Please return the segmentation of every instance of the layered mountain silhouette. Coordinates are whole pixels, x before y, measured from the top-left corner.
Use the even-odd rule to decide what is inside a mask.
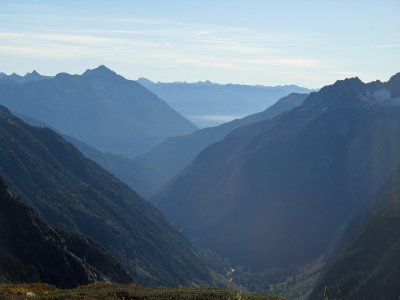
[[[103,152],[73,137],[57,132],[59,134],[67,141],[74,145],[78,150],[88,158],[94,161],[125,183],[142,196],[149,197],[155,193],[159,187],[163,185],[168,179],[161,171],[152,168],[140,162],[140,160],[135,160],[116,154]],[[22,115],[15,115],[30,125],[37,127],[50,128],[48,124],[30,117]]]
[[[206,148],[176,177],[157,194],[155,201],[168,218],[188,237],[200,245],[228,258],[234,263],[247,266],[256,271],[274,267],[278,268],[308,262],[323,254],[337,235],[342,225],[388,178],[394,166],[400,162],[400,73],[384,83],[378,81],[366,84],[357,78],[343,80],[309,95],[303,104],[273,119],[242,127],[229,134],[221,141]]]
[[[153,193],[165,183],[180,171],[205,148],[210,145],[223,139],[227,134],[240,127],[272,118],[301,104],[307,96],[307,94],[300,94],[294,93],[280,99],[274,104],[265,110],[261,112],[214,127],[204,128],[187,135],[168,138],[148,152],[137,157],[134,161],[138,164],[146,166],[151,170],[158,170],[153,177],[146,176],[142,182],[153,189]],[[145,194],[150,197],[152,194]],[[150,192],[150,188],[145,190]]]
[[[278,86],[273,87],[256,85],[257,86],[234,84],[218,84],[208,81],[192,83],[182,82],[165,83],[159,82],[153,82],[144,78],[139,78],[138,82],[166,101],[169,105],[190,120],[200,128],[218,125],[241,117],[259,112],[270,106],[279,99],[291,93],[308,93],[312,90],[294,85]]]
[[[125,185],[98,165],[85,157],[73,146],[50,129],[33,127],[28,125],[12,115],[5,107],[0,108],[0,176],[4,177],[11,189],[21,196],[29,205],[33,206],[48,223],[61,229],[80,233],[91,238],[102,245],[118,259],[130,274],[134,282],[149,285],[205,285],[211,283],[209,270],[200,260],[189,242],[169,224],[160,212]]]
[[[37,81],[39,80],[51,78],[50,76],[45,76],[38,73],[37,71],[33,70],[32,72],[28,73],[27,73],[23,76],[19,75],[15,73],[8,75],[4,73],[0,72],[0,80],[8,80],[13,81],[19,83],[24,83],[32,81]]]
[[[169,179],[162,171],[151,167],[141,162],[141,159],[132,159],[115,154],[102,152],[80,141],[69,136],[62,136],[72,144],[83,154],[100,165],[106,170],[114,175],[129,186],[134,190],[147,199],[149,197],[155,194],[158,189]]]
[[[0,179],[0,282],[24,283],[29,282],[44,282],[65,288],[69,288],[93,282],[108,282],[128,283],[132,280],[121,265],[101,247],[91,240],[79,235],[55,230],[45,223],[39,216],[8,189],[1,177]]]
[[[311,299],[321,299],[324,295],[330,298],[359,299],[396,299],[400,294],[400,288],[398,281],[400,274],[400,169],[398,168],[383,187],[352,219],[349,223],[340,241],[334,251],[332,261],[314,290]]]
[[[88,70],[81,75],[71,75],[64,73],[57,74],[55,77],[44,80],[31,81],[20,84],[10,80],[0,80],[0,103],[8,108],[14,113],[24,115],[44,122],[53,128],[63,133],[78,139],[102,151],[132,157],[148,150],[166,138],[172,136],[190,133],[197,128],[171,108],[162,100],[136,82],[128,80],[118,75],[104,66],[92,70]]]
[[[221,140],[230,132],[239,127],[244,126],[274,117],[301,104],[308,94],[300,94],[294,93],[280,99],[274,104],[262,112],[258,113],[217,126],[201,129],[187,135],[172,137],[165,140],[148,152],[133,159],[128,158],[112,153],[103,152],[77,139],[59,132],[64,138],[75,146],[87,157],[96,162],[113,174],[140,194],[149,199],[156,193],[158,189],[186,166],[202,150],[211,144]],[[33,126],[46,127],[51,127],[50,125],[25,115],[18,114],[17,116]]]

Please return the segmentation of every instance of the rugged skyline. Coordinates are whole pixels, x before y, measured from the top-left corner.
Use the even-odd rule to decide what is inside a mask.
[[[398,53],[400,47],[399,20],[400,3],[394,0],[378,1],[263,1],[195,1],[149,1],[143,2],[118,0],[111,2],[88,0],[78,2],[38,0],[33,3],[27,0],[17,1],[0,0],[0,71],[7,73],[15,72],[24,74],[34,69],[45,75],[54,75],[61,70],[70,73],[80,74],[86,69],[105,64],[128,79],[143,77],[156,81],[196,81],[209,80],[219,83],[230,83],[270,85],[295,84],[311,88],[319,88],[336,80],[356,76],[367,82],[377,79],[385,81],[400,69]]]

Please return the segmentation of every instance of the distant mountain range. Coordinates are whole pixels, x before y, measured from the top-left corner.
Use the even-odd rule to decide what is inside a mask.
[[[59,132],[64,138],[80,150],[84,155],[98,163],[104,168],[116,176],[142,195],[151,200],[151,196],[155,194],[159,188],[180,171],[205,148],[211,144],[221,140],[230,132],[239,127],[274,117],[301,104],[308,94],[299,94],[293,93],[279,100],[265,111],[258,113],[217,126],[201,129],[187,135],[172,137],[165,140],[148,152],[133,159],[128,158],[115,154],[101,151],[77,139]],[[16,115],[32,126],[47,127],[52,127],[46,123],[24,115],[18,114]]]
[[[394,299],[399,296],[400,255],[400,72],[386,82],[363,82],[357,78],[341,80],[314,92],[297,86],[274,87],[214,84],[210,82],[186,83],[155,83],[142,78],[137,81],[127,80],[101,65],[80,75],[58,74],[53,77],[41,75],[35,71],[22,75],[0,73],[0,105],[0,129],[0,282],[46,282],[64,288],[95,282],[133,282],[144,285],[191,286],[227,285],[255,289],[269,289],[293,295],[308,295],[319,276],[309,299]],[[221,125],[199,129],[184,117],[201,127],[236,118]]]
[[[241,127],[229,134],[221,141],[207,147],[180,173],[156,194],[154,200],[171,221],[189,238],[197,244],[213,251],[237,264],[246,266],[255,271],[260,271],[270,268],[280,268],[312,261],[324,253],[336,237],[341,227],[389,177],[395,165],[400,164],[400,72],[385,83],[377,81],[366,84],[356,78],[339,81],[309,95],[301,105],[272,119]]]
[[[58,74],[54,77],[40,80],[27,80],[26,77],[35,77],[41,76],[36,73],[27,74],[21,84],[11,80],[0,80],[0,103],[8,108],[14,113],[24,115],[42,121],[61,132],[84,142],[102,151],[132,157],[147,151],[167,137],[189,133],[197,129],[196,127],[171,108],[162,100],[136,82],[124,78],[103,66],[101,66],[93,70],[88,70],[81,75]]]
[[[160,212],[125,185],[98,165],[85,157],[73,146],[50,129],[30,126],[15,117],[4,107],[0,107],[0,176],[4,178],[12,190],[21,196],[24,201],[37,210],[40,215],[51,225],[63,230],[76,232],[88,236],[106,248],[123,264],[135,283],[149,285],[167,285],[171,286],[188,285],[211,285],[213,279],[209,269],[199,258],[189,242],[176,230],[168,222]]]
[[[332,255],[333,259],[323,274],[310,299],[321,299],[324,295],[329,298],[356,299],[396,299],[400,294],[400,286],[398,282],[400,275],[400,167],[393,172],[389,180],[379,191],[350,221]]]
[[[39,216],[8,189],[1,177],[0,179],[0,282],[44,282],[64,288],[69,288],[95,282],[109,282],[130,283],[132,280],[120,264],[100,246],[91,240],[79,235],[55,230],[45,223]]]
[[[40,74],[36,71],[34,70],[33,72],[27,73],[23,76],[19,75],[15,73],[8,75],[2,72],[0,72],[0,80],[8,80],[13,81],[19,83],[24,83],[32,81],[37,81],[39,80],[53,78],[50,76],[45,76]]]
[[[166,83],[160,82],[153,82],[144,78],[139,78],[138,82],[166,101],[169,105],[191,121],[200,128],[214,126],[236,119],[265,110],[279,99],[291,93],[311,93],[310,89],[305,88],[294,85],[278,86],[270,87],[270,86],[230,84],[217,84],[209,81],[193,83],[181,82]]]
[[[136,163],[145,166],[151,170],[158,170],[153,177],[147,176],[144,178],[143,183],[147,182],[147,186],[151,186],[154,193],[165,183],[177,174],[199,154],[206,147],[223,139],[229,133],[237,128],[261,121],[273,118],[284,112],[294,108],[302,103],[308,94],[298,94],[294,93],[280,99],[274,104],[265,110],[258,113],[213,127],[205,128],[196,131],[191,134],[169,138],[164,141],[145,154],[138,156],[135,160]],[[148,194],[145,196],[152,196],[152,194]]]
[[[235,128],[277,115],[284,110],[299,104],[297,99],[303,99],[301,95],[294,94],[278,103],[265,112],[230,122],[217,127],[198,131],[191,135],[196,128],[181,116],[168,107],[162,100],[133,81],[126,80],[105,67],[101,66],[94,70],[88,70],[82,75],[72,75],[61,73],[53,77],[41,75],[35,71],[22,76],[15,74],[7,75],[0,73],[0,102],[28,123],[38,126],[52,128],[73,144],[89,158],[95,161],[122,180],[143,196],[150,197],[165,183],[175,175],[184,167],[205,147],[218,141]],[[257,86],[222,85],[206,83],[186,84],[190,86],[209,87],[225,91],[220,96],[224,97],[230,93],[248,95],[258,94],[252,90],[260,90],[260,98],[269,90],[270,99],[298,88],[294,86],[278,87],[273,88]],[[185,93],[189,98],[197,97],[197,89],[190,88]],[[210,101],[216,101],[219,105],[225,101],[216,93]],[[146,154],[132,161],[141,152]],[[187,85],[182,83],[171,86]],[[261,104],[264,109],[265,101]]]

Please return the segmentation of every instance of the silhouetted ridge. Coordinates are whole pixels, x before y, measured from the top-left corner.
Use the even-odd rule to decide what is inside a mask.
[[[389,83],[394,83],[392,84],[397,83],[399,84],[400,82],[400,72],[392,76],[391,77],[389,81]]]
[[[31,71],[33,72],[27,73],[25,74],[24,77],[25,82],[41,80],[46,78],[46,76],[43,76],[40,74],[35,70]]]
[[[333,85],[329,85],[322,88],[317,92],[311,93],[309,97],[305,100],[303,108],[304,110],[308,109],[314,113],[319,113],[319,110],[343,106],[357,106],[365,104],[373,104],[377,101],[375,93],[378,93],[389,86],[389,82],[385,83],[378,81],[368,83],[364,83],[357,77],[336,81]],[[394,96],[389,94],[389,98],[394,98]]]
[[[4,81],[5,80],[10,80],[17,83],[22,84],[29,82],[42,80],[45,79],[51,78],[51,76],[44,76],[40,74],[35,70],[31,71],[33,72],[29,72],[22,76],[15,73],[10,74],[12,75],[8,75],[6,74],[1,72],[0,75],[0,80]]]
[[[97,77],[103,78],[116,77],[123,77],[119,75],[105,66],[104,65],[100,65],[100,66],[94,69],[89,69],[85,71],[82,75],[84,77],[90,78]]]

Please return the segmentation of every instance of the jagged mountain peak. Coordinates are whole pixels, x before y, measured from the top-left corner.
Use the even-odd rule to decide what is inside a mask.
[[[90,77],[94,76],[96,77],[101,76],[99,77],[112,76],[119,76],[120,78],[120,75],[119,75],[104,65],[101,65],[96,68],[87,70],[81,75],[85,77]]]
[[[389,82],[395,82],[400,83],[400,72],[396,73],[395,75],[391,76],[391,79],[390,77]]]
[[[360,93],[364,94],[363,90],[366,90],[367,85],[363,82],[357,77],[347,78],[343,80],[337,80],[334,84],[326,86],[322,88],[317,92],[311,93],[309,97],[305,100],[305,104],[304,108],[309,108],[313,107],[320,106],[328,107],[337,105],[341,103],[347,103],[348,99],[359,103],[359,99],[357,97],[353,97],[354,93]]]
[[[9,75],[5,74],[7,73],[0,72],[0,79],[8,79],[20,84],[22,84],[33,81],[38,81],[44,79],[51,78],[51,76],[45,76],[40,74],[35,70],[31,71],[33,72],[28,72],[23,75],[23,76],[16,73],[15,72]]]
[[[28,72],[23,76],[25,81],[33,81],[43,79],[47,77],[43,76],[35,70],[31,71],[33,72]]]
[[[365,83],[362,81],[357,77],[350,77],[352,78],[348,78],[341,80],[337,80],[333,85],[329,86],[326,87],[328,88],[345,90],[350,89],[355,89],[357,90],[361,88],[365,87]]]
[[[24,77],[33,75],[37,76],[35,75],[40,75],[40,73],[39,73],[35,70],[31,71],[33,72],[27,72],[24,76]]]

